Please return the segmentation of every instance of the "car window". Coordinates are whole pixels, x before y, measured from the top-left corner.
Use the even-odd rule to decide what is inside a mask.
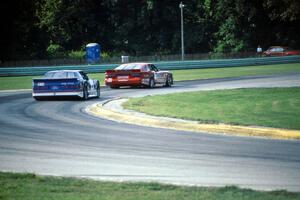
[[[80,79],[81,79],[81,77],[80,73],[76,72],[74,72],[74,74],[75,78]]]
[[[44,78],[52,78],[52,77],[54,73],[52,72],[47,72],[44,76]]]
[[[89,80],[88,76],[86,75],[87,74],[81,71],[80,73],[83,79],[85,80]]]
[[[52,79],[59,78],[67,78],[67,72],[49,72],[45,74],[44,77],[47,78],[54,78]]]
[[[134,66],[133,69],[140,69],[144,66],[138,64]]]
[[[123,67],[123,70],[130,70],[134,68],[134,65],[130,64],[126,65]]]
[[[277,48],[277,52],[283,52],[283,48],[279,47]]]
[[[149,69],[148,65],[144,65],[141,69],[142,72],[146,72],[150,71],[150,67]]]
[[[114,69],[119,70],[128,70],[137,69],[141,69],[142,67],[142,65],[138,64],[123,64]]]
[[[124,70],[129,67],[131,66],[128,64],[123,64],[119,66],[115,69],[118,70]]]
[[[72,72],[68,72],[68,78],[78,78],[74,75],[77,73]]]
[[[158,69],[153,65],[150,65],[151,72],[152,71],[156,71],[157,73]]]
[[[131,65],[129,64],[123,64],[119,66],[115,69],[118,70],[124,70],[132,68],[131,67]]]

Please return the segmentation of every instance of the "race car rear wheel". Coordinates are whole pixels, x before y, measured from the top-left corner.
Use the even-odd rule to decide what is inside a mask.
[[[35,100],[40,101],[44,100],[44,98],[40,97],[33,97]]]

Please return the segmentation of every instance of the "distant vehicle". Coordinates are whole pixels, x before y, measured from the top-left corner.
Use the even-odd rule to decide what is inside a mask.
[[[107,70],[105,74],[105,84],[112,88],[118,88],[122,86],[145,86],[151,88],[158,84],[164,86],[169,87],[173,85],[173,76],[171,72],[167,71],[160,71],[154,64],[148,63],[126,63],[128,64],[123,64],[119,66],[113,70]]]
[[[271,46],[269,49],[263,52],[263,56],[285,56],[300,55],[300,50],[294,50],[288,47],[280,46]]]
[[[50,71],[45,74],[43,78],[33,79],[33,88],[32,95],[36,100],[40,100],[46,97],[70,96],[79,97],[86,101],[89,97],[100,97],[100,84],[98,80],[93,80],[89,79],[87,75],[83,71],[79,70],[58,70],[56,71]]]

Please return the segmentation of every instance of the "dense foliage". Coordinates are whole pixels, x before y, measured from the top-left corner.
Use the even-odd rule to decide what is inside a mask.
[[[9,60],[32,59],[60,57],[71,52],[83,50],[86,44],[92,42],[100,43],[103,50],[112,54],[125,52],[131,55],[180,54],[180,16],[179,1],[169,0],[13,0],[1,2],[1,32],[2,30],[0,60]],[[184,20],[186,53],[255,51],[256,47],[260,44],[264,49],[271,45],[286,45],[297,48],[300,44],[300,34],[296,31],[300,24],[300,0],[191,0],[184,2]]]

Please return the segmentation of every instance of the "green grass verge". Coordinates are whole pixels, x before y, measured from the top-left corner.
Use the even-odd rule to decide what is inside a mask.
[[[21,76],[17,77],[0,77],[0,90],[7,90],[24,89],[31,89],[32,87],[32,78],[38,78],[38,76]]]
[[[174,80],[178,81],[183,80],[188,80],[205,79],[216,78],[237,77],[244,76],[267,75],[275,74],[286,73],[300,72],[300,63],[295,63],[291,64],[283,64],[273,65],[255,66],[239,67],[223,68],[205,69],[183,70],[173,70]]]
[[[215,200],[219,199],[224,200],[300,200],[300,194],[283,191],[264,192],[245,189],[240,189],[234,186],[218,188],[210,187],[188,187],[168,185],[153,183],[119,183],[95,181],[70,178],[56,177],[38,176],[31,174],[0,173],[0,199],[30,200],[41,199],[45,200],[50,199],[61,200],[66,200],[70,199],[74,200],[78,199],[83,200],[87,199],[124,200],[138,199],[149,200],[157,200],[164,199],[180,200],[187,199],[191,200],[196,199]]]
[[[296,63],[292,64],[269,65],[261,66],[236,67],[228,68],[223,68],[205,69],[183,70],[173,70],[174,76],[174,81],[187,80],[203,79],[216,78],[235,77],[257,75],[264,75],[286,73],[291,73],[300,72],[300,63]],[[32,89],[32,78],[37,78],[37,76],[22,76],[20,77],[0,77],[0,90],[26,89]],[[100,80],[102,86],[104,83],[104,73],[98,73],[94,74],[89,74],[90,78],[96,79]]]
[[[146,113],[159,116],[166,116],[200,121],[206,123],[221,123],[245,125],[253,125],[292,129],[300,130],[300,87],[294,88],[278,88],[246,89],[223,90],[211,91],[204,91],[152,96],[131,99],[124,104],[125,108],[135,110]]]

